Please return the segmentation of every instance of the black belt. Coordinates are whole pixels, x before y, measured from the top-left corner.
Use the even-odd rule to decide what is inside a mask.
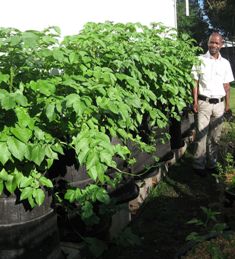
[[[201,100],[205,101],[212,104],[216,104],[224,101],[225,99],[225,97],[219,98],[210,98],[202,95],[198,95],[198,99]]]

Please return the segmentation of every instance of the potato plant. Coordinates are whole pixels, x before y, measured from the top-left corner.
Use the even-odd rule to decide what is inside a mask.
[[[199,49],[194,46],[194,42],[186,34],[179,38],[176,31],[159,24],[153,24],[151,28],[140,24],[125,24],[108,22],[104,23],[88,23],[78,35],[67,36],[61,40],[59,28],[55,27],[48,28],[43,31],[27,31],[23,32],[12,28],[0,28],[0,53],[1,57],[0,68],[0,107],[1,111],[0,120],[1,133],[0,138],[0,194],[5,190],[11,193],[19,189],[21,193],[20,200],[27,199],[32,207],[43,203],[45,188],[53,188],[52,179],[48,179],[46,173],[53,163],[65,149],[75,149],[77,162],[85,166],[88,175],[99,188],[86,188],[94,190],[94,195],[84,199],[85,190],[68,189],[64,198],[72,202],[77,201],[88,205],[90,200],[107,202],[107,193],[104,187],[113,183],[107,173],[110,168],[124,174],[117,166],[114,158],[118,156],[127,161],[130,155],[130,151],[127,147],[127,141],[133,141],[144,151],[149,152],[155,149],[155,145],[144,143],[139,134],[139,130],[144,114],[148,116],[150,125],[163,128],[168,125],[170,117],[180,119],[179,114],[191,101],[191,89],[193,84],[190,74],[191,66],[196,60],[196,54]],[[121,143],[113,145],[112,138],[118,138]]]

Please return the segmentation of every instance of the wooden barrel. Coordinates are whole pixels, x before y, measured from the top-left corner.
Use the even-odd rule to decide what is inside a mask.
[[[145,168],[149,168],[157,164],[156,163],[155,157],[158,157],[159,161],[157,162],[160,162],[167,161],[172,159],[174,155],[171,149],[170,141],[165,138],[166,133],[169,133],[169,128],[168,126],[164,128],[160,128],[154,127],[151,134],[155,136],[155,142],[154,144],[156,148],[156,151],[150,153],[148,152],[142,151],[139,146],[135,143],[129,140],[127,145],[129,149],[131,152],[131,158],[133,158],[137,161],[131,166],[131,173],[135,175],[134,177],[138,180],[141,175],[141,178],[148,178],[149,176],[149,171]],[[162,141],[162,139],[165,139],[165,141]],[[155,169],[154,172],[158,172]],[[150,174],[153,176],[152,174],[153,172]]]
[[[170,122],[169,133],[171,137],[170,141],[171,147],[171,149],[177,149],[181,148],[184,144],[182,136],[181,125],[181,121],[178,121],[174,118],[170,118]]]
[[[76,159],[76,155],[74,150],[70,149],[64,151],[64,155],[60,155],[58,160],[54,161],[54,163],[50,169],[47,174],[47,177],[54,180],[56,188],[60,190],[65,189],[67,189],[68,186],[73,187],[77,187],[82,189],[86,187],[88,185],[95,182],[89,177],[89,176],[84,166],[80,166],[77,160]]]
[[[60,247],[56,216],[50,206],[51,204],[51,198],[47,197],[44,203],[40,206],[31,209],[23,203],[16,203],[16,195],[7,196],[2,194],[0,197],[0,259],[27,259],[31,258],[36,259],[60,259],[64,258],[61,251]]]

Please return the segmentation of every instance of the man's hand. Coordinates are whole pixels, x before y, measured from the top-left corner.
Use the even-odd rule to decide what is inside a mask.
[[[196,113],[198,113],[198,103],[194,103],[193,107],[193,111]]]
[[[226,120],[227,121],[231,121],[233,119],[232,110],[230,109],[226,111],[225,110],[224,117]]]
[[[230,111],[231,113],[230,107],[227,103],[225,106],[225,112],[229,112]]]

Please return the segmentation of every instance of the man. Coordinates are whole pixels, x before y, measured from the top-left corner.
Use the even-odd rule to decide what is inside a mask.
[[[206,169],[215,169],[217,159],[218,147],[218,142],[220,138],[222,128],[222,124],[224,112],[229,111],[230,86],[230,82],[234,81],[232,70],[229,61],[223,58],[220,53],[220,50],[223,45],[223,38],[219,33],[215,32],[210,35],[208,42],[208,50],[206,54],[200,56],[199,58],[201,62],[199,66],[194,66],[192,70],[192,75],[195,80],[195,86],[193,90],[193,97],[194,101],[193,106],[194,112],[197,113],[197,124],[196,147],[194,158],[193,167],[200,176],[206,176]]]

